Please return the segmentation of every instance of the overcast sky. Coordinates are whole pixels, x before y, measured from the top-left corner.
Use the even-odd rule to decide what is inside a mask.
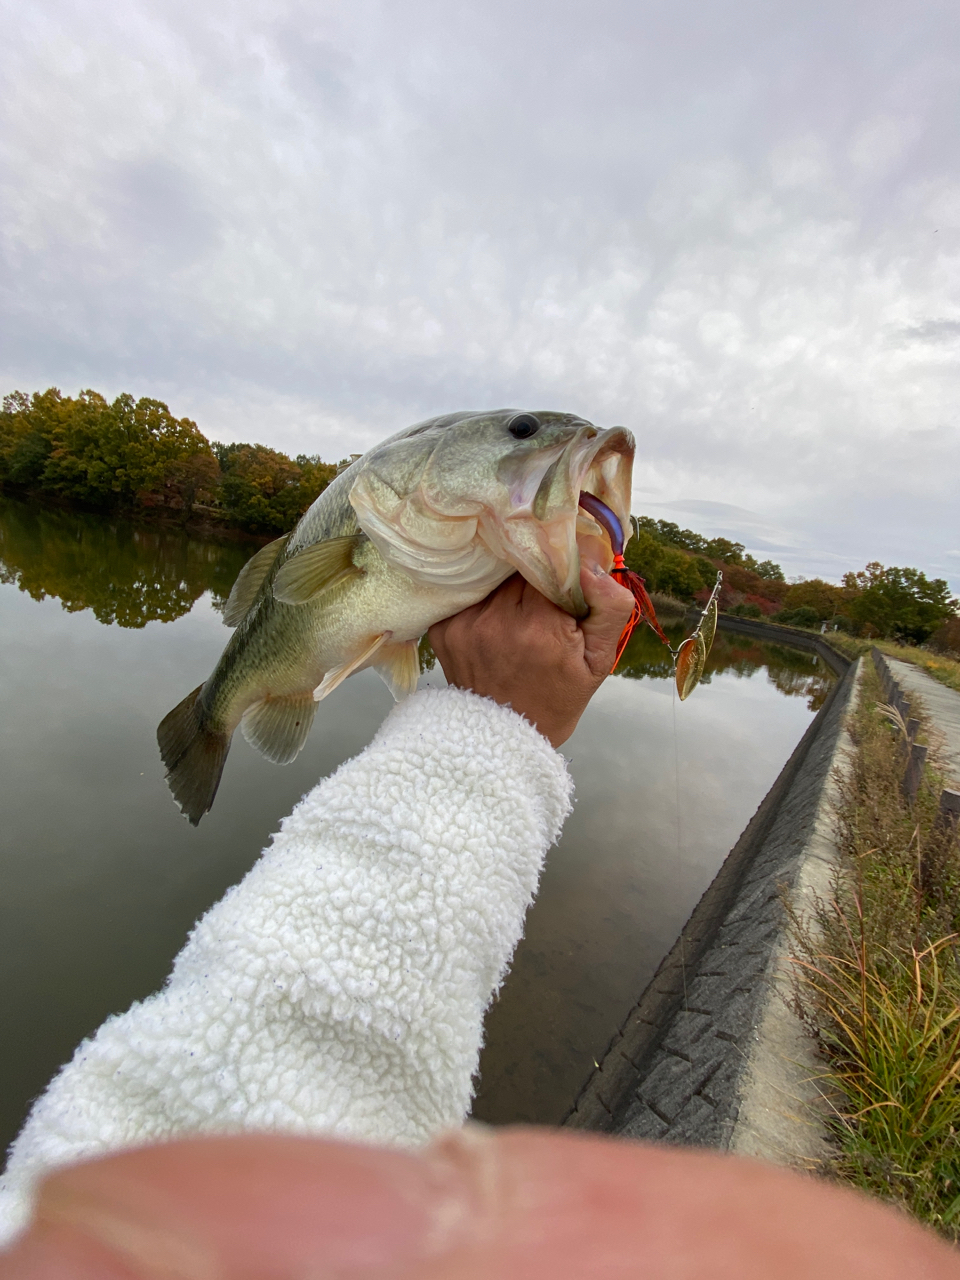
[[[960,580],[960,5],[951,1],[685,0],[297,2],[148,0],[14,0],[5,7],[3,43],[0,387],[156,395],[214,439],[248,440],[337,460],[422,417],[455,409],[511,406],[575,411],[601,425],[626,424],[637,434],[634,510],[737,537],[793,574],[837,576],[874,558]]]

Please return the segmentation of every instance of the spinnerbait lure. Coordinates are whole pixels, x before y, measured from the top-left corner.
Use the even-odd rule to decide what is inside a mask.
[[[675,650],[670,644],[657,619],[653,604],[646,590],[644,579],[626,566],[623,555],[625,541],[623,529],[618,517],[610,508],[593,494],[581,492],[578,504],[607,532],[615,559],[611,572],[634,596],[634,610],[620,638],[612,671],[616,667],[635,627],[642,621],[646,621],[670,651],[674,659],[678,692],[681,700],[685,700],[700,681],[717,628],[718,598],[722,581],[722,573],[718,571],[716,582],[695,629]]]

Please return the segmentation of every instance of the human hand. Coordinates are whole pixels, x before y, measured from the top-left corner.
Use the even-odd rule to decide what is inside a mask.
[[[736,1157],[542,1130],[470,1128],[418,1154],[334,1141],[266,1135],[184,1141],[127,1152],[59,1171],[42,1184],[34,1223],[9,1254],[0,1257],[0,1280],[305,1280],[323,1277],[364,1280],[585,1280],[829,1280],[959,1280],[960,1256],[905,1215],[825,1182]]]
[[[584,563],[581,569],[581,589],[591,613],[579,622],[549,601],[519,575],[511,577],[482,602],[432,626],[428,634],[449,683],[510,706],[537,727],[557,748],[571,736],[588,702],[613,667],[618,641],[634,606],[633,595],[596,565]]]

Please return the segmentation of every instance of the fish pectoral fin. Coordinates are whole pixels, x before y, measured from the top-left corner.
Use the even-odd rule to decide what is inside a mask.
[[[294,554],[279,568],[273,587],[275,598],[284,604],[299,605],[309,601],[350,577],[360,575],[363,571],[353,563],[352,554],[363,535],[356,534],[326,540],[304,548]]]
[[[311,691],[285,696],[268,696],[248,707],[240,722],[241,731],[246,741],[268,759],[277,764],[291,763],[302,749],[310,730],[316,711],[316,704]]]
[[[418,643],[415,639],[406,642],[384,645],[374,668],[390,690],[395,700],[399,701],[416,690],[420,673]]]
[[[231,628],[237,626],[249,610],[278,555],[287,542],[289,535],[285,535],[266,545],[253,555],[242,568],[227,599],[223,612],[223,623]]]
[[[366,665],[371,657],[391,638],[392,632],[388,631],[377,636],[358,654],[346,662],[328,671],[320,684],[313,692],[313,699],[317,702],[322,700],[350,675],[355,671]]]

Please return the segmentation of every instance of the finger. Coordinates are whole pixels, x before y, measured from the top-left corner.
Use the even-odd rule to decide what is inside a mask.
[[[228,1139],[202,1139],[155,1146],[76,1166],[50,1177],[41,1189],[35,1222],[27,1235],[0,1265],[1,1279],[132,1280],[137,1277],[176,1277],[180,1280],[246,1280],[253,1276],[283,1277],[378,1275],[380,1266],[390,1268],[421,1258],[446,1198],[438,1170],[405,1154],[366,1146],[287,1137],[251,1136]]]
[[[447,1256],[421,1268],[417,1280],[517,1280],[543,1276],[558,1280],[595,1276],[616,1280],[642,1276],[698,1280],[817,1280],[830,1276],[868,1280],[959,1280],[960,1260],[953,1251],[907,1219],[859,1195],[765,1165],[728,1156],[646,1146],[609,1139],[513,1129],[461,1148],[460,1165],[477,1186],[482,1213],[475,1225],[476,1240],[453,1246]],[[453,1159],[457,1140],[448,1139],[446,1157]]]
[[[586,562],[581,566],[581,589],[591,613],[580,624],[584,639],[584,654],[586,662],[596,676],[607,675],[612,668],[620,637],[633,612],[634,600],[632,593],[618,583],[597,565]]]
[[[827,1275],[852,1280],[959,1280],[960,1263],[953,1251],[900,1214],[821,1182],[735,1157],[647,1146],[608,1138],[524,1130],[461,1131],[418,1155],[335,1142],[271,1136],[197,1140],[130,1152],[58,1173],[43,1186],[36,1224],[0,1266],[0,1280],[135,1280],[139,1277],[238,1280],[257,1275],[282,1277],[320,1276],[437,1280],[499,1280],[660,1277],[682,1280],[820,1280]]]

